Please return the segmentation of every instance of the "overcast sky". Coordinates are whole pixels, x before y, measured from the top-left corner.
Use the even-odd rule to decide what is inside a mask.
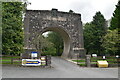
[[[92,21],[92,19],[96,12],[99,11],[104,15],[105,19],[107,19],[107,20],[111,18],[114,11],[116,7],[114,6],[117,4],[118,0],[27,0],[32,4],[27,6],[29,7],[27,7],[28,9],[37,10],[51,10],[53,8],[57,8],[59,12],[60,11],[64,11],[67,12],[71,9],[72,10],[76,13],[80,13],[81,14],[82,22],[84,23]]]

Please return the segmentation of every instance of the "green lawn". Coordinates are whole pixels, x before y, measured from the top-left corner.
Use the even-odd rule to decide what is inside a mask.
[[[20,56],[2,56],[2,59],[0,59],[0,64],[11,64],[11,59],[13,59],[13,64],[21,64],[21,62],[23,61],[19,60]],[[17,59],[17,60],[16,61],[16,59]]]

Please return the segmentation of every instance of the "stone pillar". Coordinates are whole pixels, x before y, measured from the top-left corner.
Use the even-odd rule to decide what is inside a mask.
[[[91,55],[86,55],[86,65],[87,67],[91,67]]]

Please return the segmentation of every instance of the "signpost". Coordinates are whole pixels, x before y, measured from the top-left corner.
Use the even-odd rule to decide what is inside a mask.
[[[40,66],[41,64],[41,60],[39,59],[22,59],[22,65],[25,66]]]
[[[31,59],[22,59],[22,65],[25,66],[40,66],[41,64],[41,60],[39,59],[35,59],[37,58],[37,54],[39,53],[35,52],[31,52]]]
[[[22,59],[22,65],[25,66],[38,66],[42,65],[46,66],[50,66],[51,62],[51,56],[50,55],[44,56],[39,57],[41,58],[36,57],[38,56],[38,52],[31,52],[31,59]]]
[[[31,52],[31,55],[32,59],[35,58],[37,58],[37,52]]]

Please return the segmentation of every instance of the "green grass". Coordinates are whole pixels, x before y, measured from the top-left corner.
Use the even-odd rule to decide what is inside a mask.
[[[8,63],[6,62],[2,62],[2,64],[12,64],[10,62]]]
[[[4,59],[0,60],[0,61],[4,62],[2,61],[6,61],[10,62],[12,60],[8,59]]]
[[[84,63],[82,63],[78,65],[82,66],[86,66],[86,64]]]
[[[110,58],[105,60],[98,58],[99,59],[95,58],[91,58],[91,65],[94,64],[92,65],[97,64],[97,61],[108,61],[108,64],[117,64],[117,59],[113,58],[114,59]],[[77,62],[78,61],[78,64],[81,66],[86,66],[85,61],[85,59],[81,59],[83,60],[72,60],[72,61]],[[81,63],[80,64],[80,62],[81,62]]]
[[[7,59],[15,58],[13,59],[18,58],[22,58],[19,56],[2,56],[2,59],[9,58]]]
[[[117,61],[117,59],[106,59],[106,61]],[[103,60],[101,59],[91,59],[91,61],[96,62],[94,61]]]
[[[71,61],[78,62],[85,62],[85,60],[73,60]]]
[[[0,64],[11,64],[11,59],[13,59],[13,64],[21,64],[22,61],[21,60],[18,60],[20,58],[20,56],[2,56],[2,59],[0,59]],[[14,60],[14,59],[17,59],[17,60]],[[18,61],[17,60],[18,60]]]
[[[91,58],[92,63],[93,62],[98,62],[96,61],[100,60],[100,61],[104,59],[99,59],[100,58],[96,59],[98,58]],[[81,59],[83,60],[73,60],[71,61],[78,62],[76,61],[81,62],[85,62],[85,59]],[[113,59],[109,58],[111,59],[105,59],[108,61],[117,61],[117,59]]]
[[[22,62],[20,61],[18,62],[13,62],[13,64],[22,64]],[[3,62],[0,64],[11,64],[11,62]]]
[[[109,65],[116,64],[117,64],[117,59],[114,57],[107,57],[106,60],[103,60],[102,57],[91,57],[91,65],[96,65],[97,63],[97,61],[107,61]],[[71,61],[77,62],[78,61],[78,64],[81,66],[86,66],[85,59],[81,59],[81,60],[73,60]]]
[[[98,59],[94,60],[96,59],[92,59],[91,62],[104,61],[104,60],[100,59],[102,60],[96,60]],[[110,61],[117,62],[117,60],[113,59],[106,59],[106,61]],[[73,60],[71,61],[78,62],[85,62],[85,60]]]
[[[117,59],[107,59],[107,61],[117,61]]]

